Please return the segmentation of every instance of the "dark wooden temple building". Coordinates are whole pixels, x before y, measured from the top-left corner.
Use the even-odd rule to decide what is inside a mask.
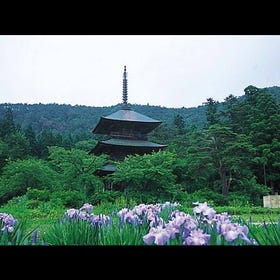
[[[108,154],[112,161],[121,161],[128,155],[133,154],[137,154],[141,155],[151,153],[163,149],[168,145],[163,145],[148,141],[147,133],[149,133],[163,122],[151,118],[131,110],[127,102],[127,77],[126,66],[124,66],[123,83],[122,106],[120,110],[110,115],[101,117],[97,125],[93,130],[93,134],[102,134],[107,135],[108,140],[99,141],[96,146],[92,149],[91,153],[96,154],[94,155]],[[103,176],[112,173],[116,171],[114,164],[108,164],[98,171],[98,175]]]

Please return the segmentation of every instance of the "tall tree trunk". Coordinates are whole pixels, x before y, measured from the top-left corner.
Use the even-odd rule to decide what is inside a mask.
[[[263,171],[264,181],[264,185],[267,186],[266,172],[266,166],[267,165],[263,164]]]
[[[220,160],[219,165],[220,163],[219,170],[219,174],[221,179],[222,191],[222,195],[225,197],[227,197],[229,190],[230,185],[232,180],[232,176],[231,171],[229,171],[229,175],[227,177],[227,172],[225,167],[224,166]]]

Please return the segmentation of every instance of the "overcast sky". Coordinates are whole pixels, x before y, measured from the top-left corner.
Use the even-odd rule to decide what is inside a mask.
[[[196,107],[203,104],[209,97],[221,102],[230,94],[237,96],[244,95],[244,88],[250,85],[261,87],[280,86],[280,35],[254,35],[175,35],[78,35],[41,35],[9,35],[0,35],[0,103],[26,103],[30,104],[39,103],[51,103],[94,106],[111,106],[122,102],[122,78],[124,65],[127,65],[128,81],[128,103],[144,105],[148,104],[166,107]]]

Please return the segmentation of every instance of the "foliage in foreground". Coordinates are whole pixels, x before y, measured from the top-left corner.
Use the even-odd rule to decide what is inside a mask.
[[[280,245],[280,218],[277,223],[273,222],[270,218],[268,223],[267,224],[264,220],[263,224],[251,224],[249,225],[251,233],[251,234],[256,241],[257,239],[258,244],[263,245]]]
[[[37,243],[38,233],[35,229],[31,231],[28,232],[26,229],[26,224],[24,220],[20,222],[16,219],[10,214],[4,213],[0,213],[0,245],[32,245]]]
[[[0,222],[1,227],[0,236],[0,245],[47,245],[51,246],[56,245],[175,245],[180,246],[184,245],[188,246],[193,245],[280,245],[280,224],[272,221],[268,223],[259,224],[247,223],[240,219],[237,221],[230,216],[227,212],[218,213],[206,203],[194,203],[193,216],[177,209],[182,206],[177,203],[164,202],[166,203],[148,204],[140,204],[133,207],[134,208],[125,207],[118,211],[114,210],[110,215],[98,214],[93,213],[93,206],[87,202],[79,209],[72,208],[67,210],[62,217],[58,221],[47,228],[46,232],[38,235],[38,231],[34,229],[28,232],[23,227],[24,223],[20,223],[9,214],[4,213],[0,213]]]

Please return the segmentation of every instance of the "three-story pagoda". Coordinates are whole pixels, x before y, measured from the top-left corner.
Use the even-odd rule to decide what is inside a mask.
[[[108,154],[112,161],[122,161],[127,155],[136,154],[142,155],[158,151],[168,146],[149,141],[147,135],[149,133],[161,124],[163,121],[156,120],[131,110],[127,102],[127,77],[126,66],[124,66],[123,81],[122,105],[121,110],[107,116],[102,116],[94,129],[92,130],[93,134],[104,134],[108,136],[108,139],[103,141],[99,141],[96,146],[92,149],[91,153],[96,154],[94,155]],[[117,170],[113,164],[107,164],[97,173],[102,176],[115,172]]]

